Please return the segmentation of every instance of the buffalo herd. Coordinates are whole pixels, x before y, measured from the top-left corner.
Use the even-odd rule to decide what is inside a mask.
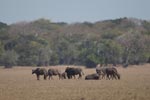
[[[78,79],[82,78],[82,77],[84,74],[82,69],[81,68],[67,67],[64,72],[62,72],[58,69],[51,68],[47,70],[44,68],[37,68],[33,70],[32,69],[32,74],[36,74],[37,78],[38,81],[41,74],[42,75],[44,76],[44,80],[46,80],[48,76],[50,78],[48,79],[53,79],[53,76],[58,76],[60,80],[61,79],[76,79],[76,75],[78,75]],[[107,79],[105,80],[109,79],[108,80],[112,79],[113,81],[113,79],[120,80],[120,75],[115,67],[103,67],[97,66],[96,69],[96,73],[90,74],[85,76],[85,80],[94,80]]]

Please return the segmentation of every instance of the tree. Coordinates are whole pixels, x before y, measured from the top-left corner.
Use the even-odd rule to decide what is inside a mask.
[[[1,58],[1,62],[5,67],[6,68],[11,68],[15,65],[17,64],[18,56],[18,55],[14,50],[8,51],[10,50],[6,51],[2,54]]]
[[[40,63],[39,59],[40,60],[41,59],[40,56],[41,58],[43,54],[48,56],[49,55],[45,54],[43,48],[44,48],[48,45],[46,41],[47,40],[44,40],[33,35],[20,35],[20,36],[17,41],[15,48],[15,50],[19,55],[18,65],[27,66],[32,66],[39,65]]]
[[[101,59],[99,63],[102,64],[108,65],[106,64],[110,63],[114,64],[119,63],[119,59],[120,59],[122,53],[122,49],[121,45],[116,42],[116,41],[108,39],[103,39],[105,40],[102,39],[101,41],[97,43],[97,51],[98,55],[100,58]]]
[[[38,66],[48,66],[50,62],[50,56],[52,52],[49,47],[42,47],[44,48],[39,48],[39,55],[38,62]]]
[[[139,64],[141,62],[146,62],[148,58],[148,57],[145,56],[146,53],[147,55],[150,49],[149,47],[150,41],[150,39],[146,39],[148,38],[146,37],[140,33],[136,32],[133,33],[131,33],[125,34],[120,37],[118,37],[118,42],[124,47],[124,51],[122,57],[123,62],[121,62],[125,65],[132,64]]]

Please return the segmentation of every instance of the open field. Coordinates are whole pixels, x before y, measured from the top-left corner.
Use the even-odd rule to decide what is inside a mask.
[[[75,79],[67,80],[69,79],[63,80],[59,80],[57,76],[52,80],[43,80],[43,77],[40,77],[40,81],[36,81],[36,76],[31,74],[31,69],[32,71],[33,67],[16,67],[12,69],[6,69],[0,68],[0,100],[150,100],[150,64],[146,64],[144,65],[134,66],[125,69],[120,67],[117,68],[119,73],[121,74],[121,80],[104,80],[106,79],[100,80],[84,80],[84,75],[82,79]],[[95,69],[87,69],[83,68],[83,70],[86,75],[88,74],[95,73]],[[65,67],[57,67],[55,68],[60,68],[63,72],[65,69]]]

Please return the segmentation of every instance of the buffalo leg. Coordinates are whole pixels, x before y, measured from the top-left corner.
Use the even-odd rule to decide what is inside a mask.
[[[37,75],[37,80],[39,80],[39,75]]]
[[[46,80],[46,77],[48,76],[44,75],[44,80]]]

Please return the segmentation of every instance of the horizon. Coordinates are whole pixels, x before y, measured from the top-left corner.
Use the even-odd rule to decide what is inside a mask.
[[[11,0],[13,1],[7,0],[0,0],[0,13],[1,11],[0,21],[9,24],[11,24],[19,22],[24,22],[22,21],[28,22],[40,19],[42,18],[47,19],[53,22],[64,22],[68,23],[87,22],[91,22],[91,23],[99,21],[109,20],[113,20],[126,17],[129,18],[134,18],[142,20],[146,20],[149,21],[150,19],[150,13],[148,13],[150,8],[149,3],[150,5],[150,0],[125,0],[127,1],[119,0],[110,1],[108,0],[92,0],[94,1],[88,0],[81,0],[83,1],[78,0],[74,1],[68,0],[58,1],[60,0],[43,0],[45,1],[38,0],[40,1],[32,0]]]
[[[86,22],[90,23],[94,23],[104,21],[114,20],[126,18],[129,19],[135,19],[144,21],[144,20],[149,22],[150,20],[142,19],[130,17],[122,17],[120,18],[108,19],[93,21],[95,22],[87,21],[81,21],[73,22],[69,23],[69,22],[62,21],[56,22],[58,21],[52,21],[51,19],[43,18],[39,18],[31,20],[26,21],[26,20],[19,21],[11,23],[8,23],[1,21],[0,22],[4,23],[8,25],[15,24],[23,22],[28,23],[36,21],[41,19],[48,20],[53,23],[64,23],[69,24],[82,23]]]

